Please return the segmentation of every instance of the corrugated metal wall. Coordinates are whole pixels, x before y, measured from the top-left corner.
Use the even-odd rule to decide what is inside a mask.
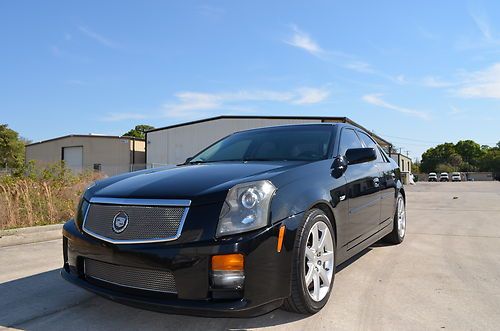
[[[245,119],[223,118],[204,122],[196,123],[178,127],[150,132],[147,135],[147,163],[152,166],[156,166],[170,164],[178,164],[184,162],[186,158],[194,155],[198,152],[220,139],[234,132],[254,128],[280,125],[306,123],[321,123],[321,120],[287,119]]]
[[[76,136],[74,137],[65,137],[26,146],[26,162],[33,160],[39,165],[43,166],[61,161],[62,157],[62,149],[66,147],[74,147],[78,146],[82,147],[83,157],[83,169],[93,170],[95,164],[100,164],[102,172],[110,176],[130,171],[131,159],[131,145],[128,138],[110,138],[95,136],[81,137],[83,136]],[[136,141],[136,158],[139,158],[140,153],[144,154],[144,143],[140,141]],[[139,161],[144,162],[144,156]]]

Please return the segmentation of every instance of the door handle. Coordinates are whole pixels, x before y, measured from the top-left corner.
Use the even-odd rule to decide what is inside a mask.
[[[374,179],[373,177],[373,182],[375,187],[379,187],[379,179],[380,178],[376,177]]]

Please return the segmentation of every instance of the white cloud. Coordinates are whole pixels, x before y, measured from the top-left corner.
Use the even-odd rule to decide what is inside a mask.
[[[290,45],[304,50],[315,56],[320,57],[324,55],[325,51],[306,33],[302,31],[296,26],[292,25],[291,27],[293,31],[293,35],[288,39],[284,41],[286,43]]]
[[[348,63],[344,66],[347,68],[361,73],[366,73],[373,74],[377,72],[372,68],[370,64],[362,61],[355,61]]]
[[[164,117],[189,119],[206,116],[212,116],[215,110],[219,111],[223,110],[238,113],[256,112],[252,107],[257,103],[266,102],[283,103],[300,106],[316,104],[325,100],[330,96],[330,91],[326,88],[322,87],[318,88],[312,87],[301,87],[294,89],[285,91],[265,90],[243,90],[213,93],[190,91],[179,92],[174,94],[175,100],[166,104],[162,105],[160,109],[147,115],[139,113],[111,113],[100,120],[107,121],[135,120],[149,118],[166,118]]]
[[[443,81],[440,77],[432,76],[426,76],[422,81],[422,85],[433,88],[440,88],[449,87],[455,84],[452,83],[444,80]]]
[[[500,99],[500,61],[485,69],[469,73],[462,73],[463,80],[460,87],[454,91],[459,96],[469,98],[489,98]]]
[[[104,46],[111,48],[118,48],[119,44],[112,40],[108,38],[103,36],[97,32],[93,31],[87,27],[83,26],[77,26],[78,30],[85,35],[90,38]]]
[[[439,77],[433,76],[426,76],[421,82],[423,86],[434,88],[445,88],[454,96],[465,98],[487,98],[500,99],[500,62],[497,62],[484,69],[473,71],[466,71],[462,70],[454,74],[452,79],[443,80]]]
[[[324,88],[303,87],[294,90],[286,91],[260,90],[242,90],[231,92],[211,93],[195,92],[189,91],[176,93],[177,102],[165,104],[163,107],[165,116],[180,117],[192,117],[204,115],[204,112],[212,110],[220,110],[245,111],[247,108],[241,106],[242,103],[269,102],[277,102],[300,105],[315,104],[323,101],[329,96],[330,92]]]
[[[471,16],[482,35],[485,41],[490,42],[497,43],[498,41],[493,37],[493,33],[489,22],[487,16],[482,13],[474,12],[476,13],[471,13]]]
[[[497,48],[500,44],[500,39],[493,29],[487,14],[482,10],[476,10],[469,13],[473,21],[480,33],[480,38],[476,35],[472,36],[468,35],[461,35],[456,43],[456,47],[460,50],[480,49],[491,48]]]
[[[403,74],[399,74],[401,75],[398,75],[394,77],[394,81],[398,83],[399,84],[407,84],[408,82],[406,78]]]
[[[387,102],[382,99],[382,94],[369,94],[362,96],[362,100],[370,104],[378,106],[384,108],[396,111],[401,113],[420,118],[425,120],[429,119],[429,115],[427,113],[420,111],[395,105]]]
[[[287,44],[303,50],[325,61],[332,63],[337,66],[363,74],[375,75],[391,81],[398,84],[406,84],[407,82],[403,74],[395,76],[385,73],[374,68],[370,63],[360,60],[357,56],[339,51],[333,50],[326,50],[319,45],[310,35],[300,29],[295,25],[291,25],[292,33],[293,31],[292,37],[283,41]]]
[[[328,98],[329,94],[330,96],[330,91],[324,88],[299,88],[301,89],[297,89],[298,99],[294,100],[293,103],[296,104],[313,104],[321,102]]]

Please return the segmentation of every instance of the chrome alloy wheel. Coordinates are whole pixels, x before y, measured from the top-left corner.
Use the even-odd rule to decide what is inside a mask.
[[[399,197],[397,203],[397,216],[398,234],[401,239],[405,236],[406,228],[406,216],[405,205],[404,201],[402,197]]]
[[[334,261],[334,249],[332,235],[326,223],[322,221],[318,221],[311,228],[308,235],[305,250],[304,260],[305,265],[304,272],[304,276],[305,286],[312,300],[318,302],[322,300],[328,294],[333,277]],[[322,218],[322,216],[317,216],[317,218]]]

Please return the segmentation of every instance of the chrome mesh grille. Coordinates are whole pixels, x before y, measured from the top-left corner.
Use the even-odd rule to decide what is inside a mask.
[[[177,293],[175,281],[173,274],[171,272],[163,270],[145,269],[119,265],[112,264],[91,259],[85,259],[84,264],[85,276],[115,285],[127,287],[136,289],[152,291],[168,293]]]
[[[175,239],[179,236],[183,220],[187,211],[187,207],[153,206],[120,205],[110,204],[95,204],[91,203],[84,221],[83,227],[86,232],[94,236],[104,240],[116,243],[126,243],[149,242],[171,240]],[[118,233],[113,230],[113,224],[115,216],[124,211],[128,216],[128,223],[126,227],[122,232]]]

